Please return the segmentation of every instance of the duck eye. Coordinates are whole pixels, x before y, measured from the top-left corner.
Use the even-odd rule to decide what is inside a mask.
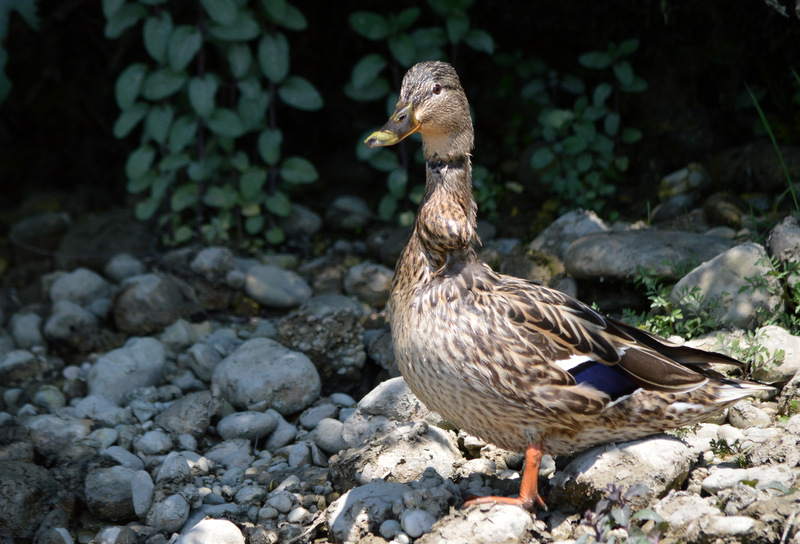
[[[440,84],[436,83],[438,84],[434,84],[433,89],[432,88],[433,93],[437,95],[440,94],[441,90],[441,88]]]

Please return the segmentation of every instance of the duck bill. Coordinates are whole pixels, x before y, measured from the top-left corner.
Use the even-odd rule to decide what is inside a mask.
[[[408,136],[418,131],[421,127],[414,114],[414,109],[412,104],[404,105],[398,104],[394,112],[388,121],[377,131],[373,133],[365,140],[365,144],[371,148],[395,145]]]

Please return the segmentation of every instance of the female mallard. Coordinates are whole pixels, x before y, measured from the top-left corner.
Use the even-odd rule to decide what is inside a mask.
[[[697,423],[733,403],[768,387],[727,378],[711,369],[712,362],[742,365],[729,357],[671,344],[653,335],[604,316],[562,293],[521,279],[500,274],[476,259],[476,204],[472,195],[470,150],[473,146],[473,131],[467,99],[453,66],[442,62],[423,62],[412,67],[404,77],[397,107],[388,122],[365,141],[371,147],[393,145],[414,132],[420,132],[427,170],[425,193],[409,239],[396,268],[388,307],[397,364],[412,391],[429,407],[460,428],[508,450],[527,451],[519,498],[487,497],[472,499],[467,504],[494,502],[516,504],[531,510],[535,504],[545,505],[538,491],[538,474],[542,453],[563,454],[606,442],[635,440],[667,429]]]

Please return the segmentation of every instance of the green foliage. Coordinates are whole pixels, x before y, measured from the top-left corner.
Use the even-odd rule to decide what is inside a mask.
[[[746,364],[747,366],[746,376],[750,376],[759,370],[779,365],[785,360],[785,351],[780,349],[771,354],[767,347],[759,344],[757,336],[755,332],[751,330],[746,332],[744,338],[735,338],[718,335],[718,341],[722,346],[724,351],[734,358]]]
[[[487,32],[474,28],[467,14],[467,10],[475,0],[428,0],[428,6],[442,21],[441,26],[412,29],[423,11],[416,6],[385,16],[374,12],[362,11],[352,13],[349,18],[351,28],[361,37],[374,42],[380,42],[382,52],[371,53],[358,60],[351,71],[351,77],[344,89],[347,97],[360,102],[384,101],[388,112],[392,112],[397,99],[396,89],[400,86],[399,78],[405,70],[417,62],[448,58],[444,48],[450,46],[450,62],[456,55],[461,43],[476,51],[492,54],[494,50],[494,40]],[[370,149],[362,144],[368,133],[365,133],[356,144],[356,156],[377,170],[386,174],[387,192],[379,203],[377,215],[386,222],[396,217],[400,224],[410,224],[414,216],[411,210],[400,212],[402,202],[407,199],[412,205],[419,205],[425,188],[422,184],[408,185],[408,151],[403,143],[396,149]],[[488,186],[482,195],[489,195]]]
[[[620,153],[622,146],[636,143],[643,136],[639,130],[622,125],[619,104],[621,93],[638,93],[647,89],[647,83],[635,74],[628,58],[638,49],[639,41],[631,38],[618,45],[611,43],[606,51],[593,51],[580,55],[578,61],[585,68],[605,73],[609,80],[601,81],[590,90],[582,79],[569,75],[561,76],[550,70],[545,76],[534,79],[523,88],[523,96],[541,108],[533,137],[544,141],[531,158],[531,166],[540,173],[542,180],[560,200],[562,212],[578,206],[599,211],[604,207],[607,198],[615,192],[616,186],[629,165],[628,157]],[[556,91],[563,91],[576,98],[569,107],[560,106],[555,99]]]
[[[587,511],[581,521],[581,525],[591,528],[594,534],[584,534],[577,540],[575,544],[587,544],[593,541],[600,543],[609,543],[648,544],[659,541],[660,535],[667,531],[668,525],[658,513],[652,510],[644,509],[633,513],[630,499],[639,496],[645,495],[648,491],[648,486],[641,484],[632,486],[626,491],[619,487],[609,484],[606,490],[605,498],[600,500],[593,511]]]
[[[304,14],[284,0],[202,0],[197,10],[194,3],[166,2],[162,0],[103,0],[106,21],[105,36],[114,39],[140,24],[142,44],[149,57],[148,62],[137,62],[124,69],[115,83],[115,97],[121,112],[112,130],[116,138],[130,138],[138,128],[139,146],[129,156],[125,166],[129,193],[140,196],[135,215],[142,220],[156,219],[165,230],[164,243],[179,244],[194,238],[210,243],[236,242],[250,250],[282,242],[285,237],[276,220],[289,214],[291,189],[317,181],[318,174],[314,165],[304,157],[282,154],[283,133],[276,121],[276,112],[283,107],[313,112],[323,107],[323,98],[309,80],[291,73],[291,43],[285,31],[303,31],[307,25]]]
[[[670,297],[673,288],[673,284],[667,284],[650,270],[639,267],[633,283],[643,292],[650,302],[650,311],[638,314],[630,309],[623,310],[623,320],[634,326],[640,327],[659,336],[668,337],[672,335],[677,335],[688,339],[719,328],[720,324],[714,316],[715,305],[696,304],[699,300],[699,288],[695,287],[687,292],[681,293],[680,302],[690,302],[687,306],[701,308],[697,313],[687,313],[680,304],[673,304]]]
[[[36,11],[36,0],[4,0],[0,2],[0,105],[4,102],[10,91],[12,86],[11,82],[5,72],[5,68],[8,58],[8,53],[4,46],[7,37],[9,17],[13,11],[17,12],[28,25],[35,30],[39,30],[39,23]]]

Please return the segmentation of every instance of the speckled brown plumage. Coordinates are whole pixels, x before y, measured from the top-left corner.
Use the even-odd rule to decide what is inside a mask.
[[[454,68],[443,62],[426,62],[411,67],[404,79],[396,110],[385,126],[367,139],[368,146],[392,145],[414,132],[421,132],[427,173],[425,193],[408,242],[398,262],[389,301],[389,314],[397,363],[409,387],[428,406],[460,428],[508,450],[527,450],[528,465],[519,499],[488,497],[472,502],[510,502],[530,508],[536,503],[543,504],[535,484],[542,450],[557,455],[605,442],[634,440],[667,429],[699,422],[738,400],[766,387],[729,379],[713,371],[709,363],[741,364],[729,357],[678,346],[600,314],[564,294],[527,281],[497,273],[475,257],[477,207],[472,194],[470,153],[473,143],[473,132],[467,100]]]

